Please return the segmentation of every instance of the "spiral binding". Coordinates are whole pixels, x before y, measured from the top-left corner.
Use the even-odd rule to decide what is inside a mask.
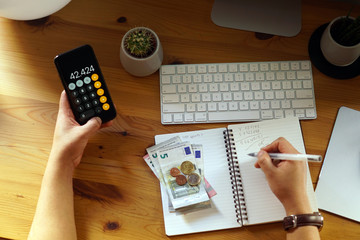
[[[230,177],[232,185],[233,195],[235,207],[237,222],[242,225],[247,224],[248,218],[245,200],[243,188],[241,175],[238,160],[234,142],[232,130],[227,129],[223,131],[224,136],[224,140],[226,148],[228,162]]]

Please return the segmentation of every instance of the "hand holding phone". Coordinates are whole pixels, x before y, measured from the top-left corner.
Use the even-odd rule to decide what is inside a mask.
[[[71,108],[78,123],[82,125],[86,123],[90,118],[97,116],[101,118],[103,123],[110,121],[116,117],[116,111],[96,57],[92,48],[88,45],[84,45],[82,46],[56,56],[54,60],[56,66],[69,100]]]

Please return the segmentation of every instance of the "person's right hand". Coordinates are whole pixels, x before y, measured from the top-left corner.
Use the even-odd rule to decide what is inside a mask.
[[[259,151],[258,156],[258,160],[255,164],[255,168],[261,168],[266,176],[270,188],[283,205],[288,215],[295,214],[312,213],[307,194],[306,186],[307,166],[305,161],[290,161],[288,160],[282,161],[276,165],[273,162],[267,152],[282,153],[290,153],[295,154],[299,153],[286,139],[281,137]]]
[[[59,110],[54,133],[52,150],[50,159],[58,161],[60,158],[61,162],[57,164],[64,164],[64,166],[72,167],[72,170],[76,168],[79,164],[84,150],[90,137],[98,130],[101,128],[107,127],[112,125],[112,121],[102,124],[100,117],[95,117],[91,119],[85,124],[81,125],[76,121],[65,92],[66,91],[62,91],[60,98],[59,106]]]

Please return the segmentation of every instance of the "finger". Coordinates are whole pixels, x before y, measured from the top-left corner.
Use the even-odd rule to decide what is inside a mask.
[[[259,166],[264,172],[266,175],[273,171],[274,171],[275,166],[274,166],[270,157],[266,151],[260,150],[258,156],[258,161],[256,162],[255,167]]]
[[[82,126],[82,130],[85,135],[90,135],[96,132],[101,127],[102,121],[99,117],[92,117],[87,123]]]
[[[101,129],[102,128],[110,127],[113,123],[113,120],[109,121],[101,125]]]
[[[65,116],[68,117],[74,118],[74,116],[71,110],[71,108],[65,90],[63,90],[60,97],[59,108],[59,115]]]

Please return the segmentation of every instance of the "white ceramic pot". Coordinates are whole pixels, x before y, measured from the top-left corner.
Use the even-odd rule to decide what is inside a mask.
[[[0,0],[0,16],[3,17],[16,20],[32,20],[42,18],[50,15],[59,10],[68,4],[72,0]]]
[[[330,29],[334,22],[343,17],[338,17],[331,21],[330,23],[325,30],[321,38],[320,45],[323,54],[327,61],[334,65],[339,66],[347,66],[353,63],[360,55],[360,42],[356,45],[352,46],[344,46],[337,43],[332,37],[330,33]]]
[[[148,28],[144,27],[138,27],[130,30],[125,34],[121,42],[120,53],[120,58],[122,65],[127,72],[135,76],[142,77],[150,75],[155,72],[159,69],[162,63],[163,59],[163,51],[162,46],[158,37],[155,32]],[[157,46],[153,54],[145,58],[137,58],[129,54],[124,48],[124,42],[128,34],[136,29],[146,29],[150,31],[155,37],[157,42]]]

